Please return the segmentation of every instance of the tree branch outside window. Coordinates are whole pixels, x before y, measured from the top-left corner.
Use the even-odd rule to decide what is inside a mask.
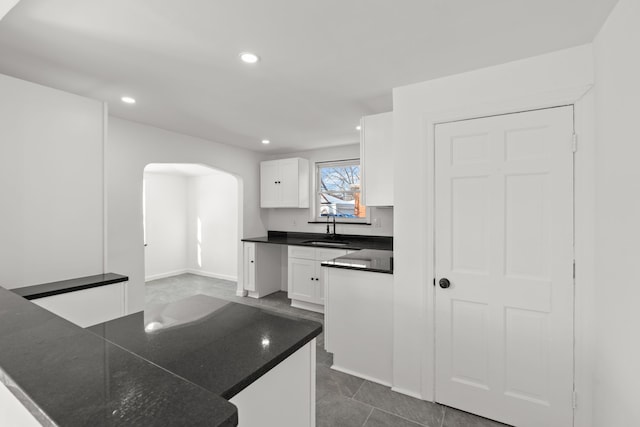
[[[319,163],[316,164],[317,174],[317,205],[316,209],[318,218],[330,216],[335,216],[339,218],[350,218],[356,220],[366,220],[366,207],[360,203],[360,192],[361,188],[359,159],[342,161]]]

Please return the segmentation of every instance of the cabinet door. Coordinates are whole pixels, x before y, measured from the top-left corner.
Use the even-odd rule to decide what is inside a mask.
[[[261,172],[260,176],[261,194],[261,207],[276,207],[280,206],[279,197],[279,188],[281,184],[278,184],[279,180],[279,161],[267,161],[265,162],[261,162],[260,166]]]
[[[392,113],[383,113],[364,117],[361,122],[361,167],[362,189],[361,201],[368,206],[393,206],[393,120]]]
[[[315,302],[318,304],[325,305],[325,276],[321,265],[321,261],[316,261],[316,275],[315,277],[319,278],[319,281],[316,281],[317,285],[315,292]]]
[[[277,180],[281,207],[298,207],[299,203],[299,186],[298,188],[299,175],[298,158],[294,158],[292,159],[288,159],[280,160],[279,165],[279,176]]]
[[[288,298],[309,302],[316,302],[317,289],[321,283],[316,266],[317,262],[313,260],[290,258],[288,262]]]
[[[256,267],[255,258],[255,243],[244,243],[244,247],[243,266],[244,269],[243,274],[243,289],[249,291],[256,291],[255,282],[255,271]]]

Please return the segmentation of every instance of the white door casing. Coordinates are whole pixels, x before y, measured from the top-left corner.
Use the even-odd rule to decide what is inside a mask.
[[[435,127],[435,198],[436,278],[448,278],[452,286],[446,289],[436,286],[436,401],[517,426],[571,426],[573,419],[572,399],[573,387],[573,107],[560,107],[442,124]]]

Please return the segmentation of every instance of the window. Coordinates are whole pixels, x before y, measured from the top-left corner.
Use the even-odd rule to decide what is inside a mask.
[[[367,218],[366,207],[360,203],[360,163],[358,159],[340,161],[316,163],[316,216],[320,221],[329,216],[343,217],[343,221],[366,222]]]

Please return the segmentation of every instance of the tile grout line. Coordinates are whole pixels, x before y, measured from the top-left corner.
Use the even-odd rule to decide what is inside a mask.
[[[353,400],[357,401],[359,400],[355,399],[355,395],[361,390],[364,385],[364,384],[366,381],[367,380],[363,380],[363,381],[356,391],[350,398]],[[361,402],[359,403],[363,403],[365,402]],[[373,405],[369,405],[372,406],[373,408]]]
[[[446,406],[442,405],[443,410],[442,415],[442,419],[440,425],[440,427],[442,427],[444,426],[444,422],[446,414],[447,408]]]
[[[375,408],[375,407],[372,406],[370,411],[367,417],[362,425],[362,427],[364,427],[368,421],[372,414]]]
[[[399,415],[386,410],[379,407],[359,400],[355,398],[355,395],[361,390],[364,385],[368,380],[364,380],[358,389],[353,395],[350,399],[354,401],[365,405],[370,406],[374,409],[378,409],[380,411],[402,419],[418,425],[423,426],[429,427],[428,426],[419,422]],[[441,424],[439,427],[442,427],[442,421]],[[443,413],[443,420],[444,418],[444,411]]]
[[[404,420],[423,427],[430,427],[426,424],[424,424],[419,422],[402,416],[391,412],[387,410],[375,406],[373,407],[379,410],[379,411],[384,412],[393,416],[400,418]],[[438,427],[442,427],[441,425]]]

